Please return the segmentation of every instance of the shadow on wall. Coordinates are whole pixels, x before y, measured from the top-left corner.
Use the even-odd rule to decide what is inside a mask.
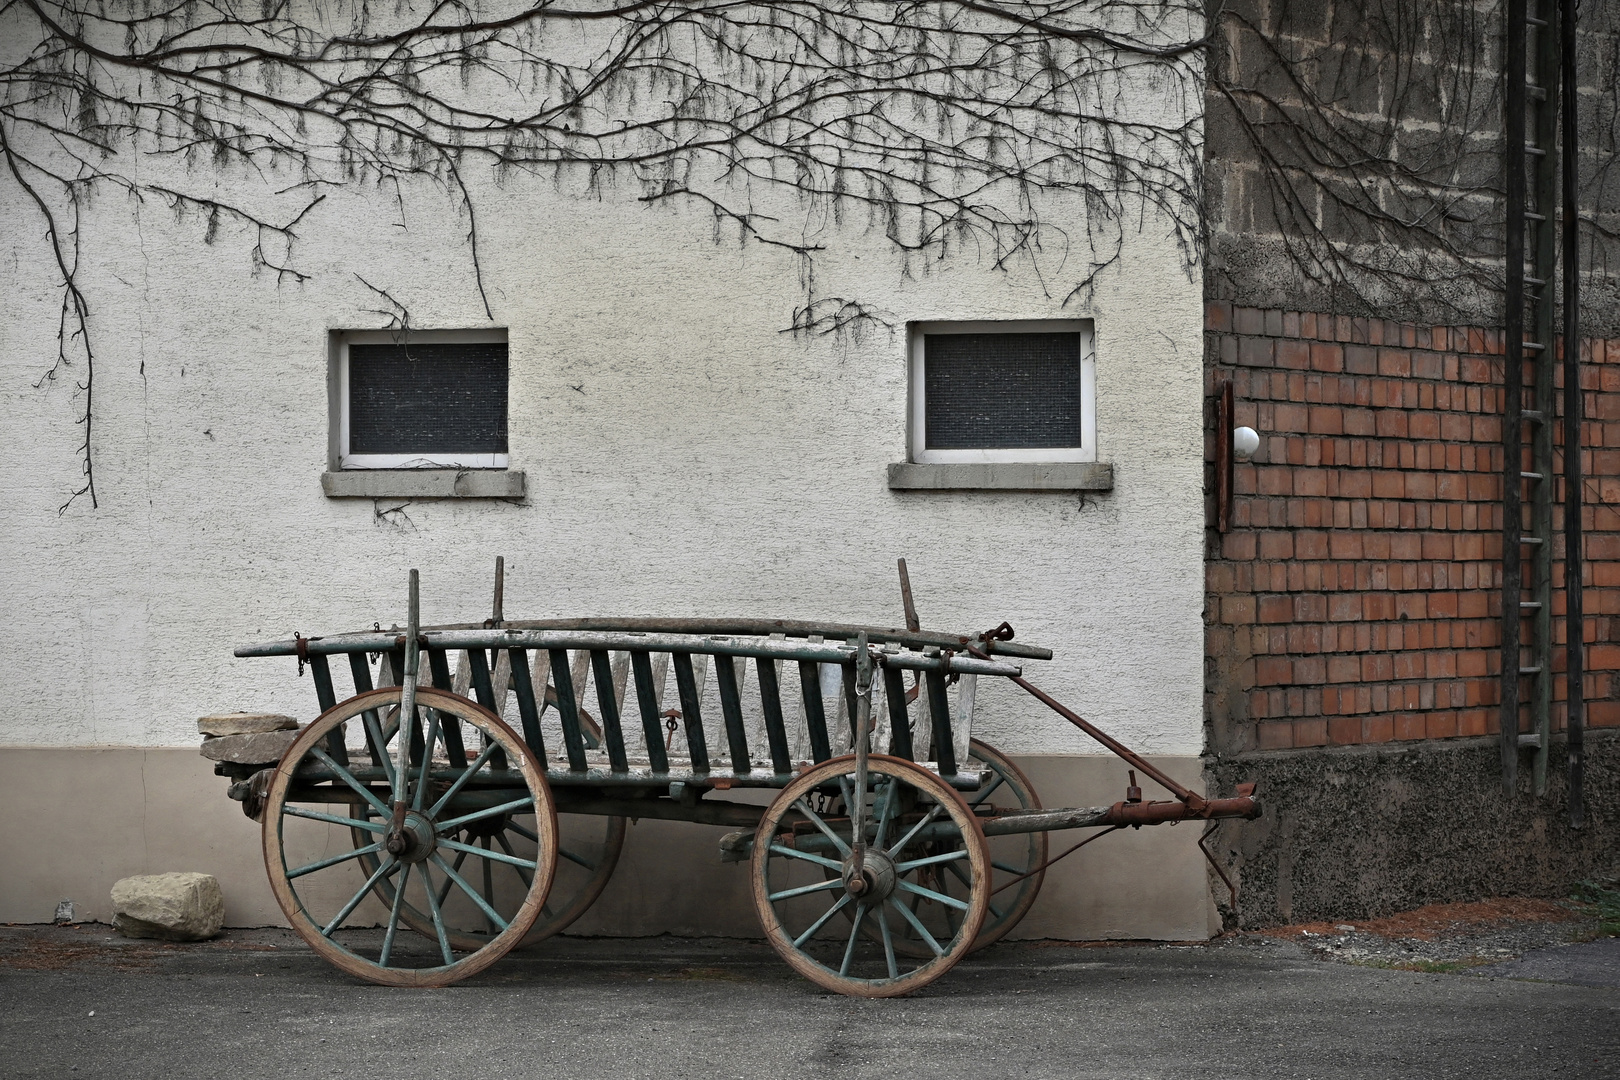
[[[1226,926],[1248,928],[1293,922],[1369,918],[1430,904],[1509,896],[1563,897],[1576,880],[1620,869],[1620,732],[1588,731],[1585,778],[1587,825],[1575,832],[1567,824],[1563,742],[1553,742],[1547,796],[1533,799],[1522,770],[1519,791],[1510,798],[1501,788],[1499,749],[1494,738],[1245,754],[1207,759],[1205,777],[1209,790],[1227,790],[1242,781],[1257,781],[1266,814],[1255,822],[1224,822],[1209,845],[1240,886],[1240,913],[1231,912],[1225,887],[1210,875]]]

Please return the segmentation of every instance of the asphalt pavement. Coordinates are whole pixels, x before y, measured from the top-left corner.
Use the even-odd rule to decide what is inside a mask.
[[[1379,1077],[1469,1078],[1620,1077],[1620,941],[1612,939],[1548,950],[1467,974],[1414,972],[1325,961],[1287,943],[1248,938],[1200,946],[1003,944],[976,955],[915,997],[873,1001],[830,996],[796,976],[762,943],[731,939],[559,939],[507,957],[482,975],[444,990],[414,991],[371,987],[329,968],[286,931],[238,931],[195,946],[123,941],[103,926],[0,928],[0,1074],[6,1077],[181,1078],[637,1078],[914,1077],[1117,1078],[1133,1080]]]

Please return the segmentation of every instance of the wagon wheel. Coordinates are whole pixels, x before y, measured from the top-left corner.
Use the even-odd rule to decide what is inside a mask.
[[[835,758],[805,771],[782,792],[764,814],[755,836],[752,871],[755,906],[771,944],[795,970],[826,989],[853,996],[889,997],[917,990],[945,973],[970,950],[988,909],[990,857],[979,823],[960,795],[935,775],[907,760],[874,754],[870,759],[867,849],[859,894],[847,886],[852,870],[850,818],[832,807],[849,805],[854,795],[854,757]],[[940,864],[959,865],[968,884],[965,898],[945,896],[925,884],[925,876]],[[917,918],[909,901],[914,897],[927,898],[953,913],[950,932],[936,934]],[[910,926],[929,949],[925,957],[908,956],[893,948],[900,926]],[[954,844],[949,851],[928,855],[923,848],[940,840]],[[856,910],[852,922],[834,919],[848,906]],[[878,929],[876,941],[863,934],[868,921]],[[821,872],[827,868],[838,872],[830,881]]]
[[[624,817],[560,813],[558,817],[559,837],[557,869],[539,917],[517,948],[528,947],[558,933],[581,917],[600,896],[617,866],[629,825]],[[471,824],[458,838],[464,843],[532,860],[537,844],[533,813],[502,815]],[[487,861],[467,882],[487,900],[515,887],[508,875]],[[480,930],[448,930],[453,949],[473,951],[490,940],[495,927],[487,922]],[[431,937],[437,932],[430,916],[406,900],[401,906],[401,921],[418,932]],[[389,907],[393,903],[392,879],[382,879],[374,886],[380,900]],[[363,820],[379,818],[376,809],[361,802],[351,807],[351,816]],[[377,868],[376,855],[366,855],[361,862],[368,874]],[[469,854],[458,851],[451,868],[459,872]],[[368,835],[362,826],[355,830],[356,845],[364,844]],[[390,714],[386,730],[392,730],[393,718]]]
[[[319,954],[349,974],[386,985],[443,986],[481,971],[523,940],[540,913],[554,874],[558,848],[555,808],[543,770],[525,744],[499,719],[477,705],[443,691],[417,689],[418,729],[422,738],[403,777],[395,777],[398,729],[380,730],[376,717],[400,702],[400,687],[386,687],[356,696],[331,708],[301,733],[276,768],[265,799],[263,846],[271,887],[292,928]],[[536,848],[528,858],[460,840],[467,826],[515,813],[533,814]],[[343,766],[326,753],[325,736],[358,716],[383,760],[379,764],[362,753]],[[441,714],[482,735],[482,749],[469,750],[470,762],[452,766],[445,756]],[[398,934],[406,903],[430,913],[432,933],[427,941]],[[355,913],[385,879],[391,883],[390,905],[375,904],[369,917],[382,924],[383,930],[345,926],[369,918]],[[395,803],[403,799],[405,850],[396,855],[386,851],[385,838]],[[490,890],[493,902],[467,879],[484,877],[483,868],[499,869],[513,885]],[[494,925],[496,932],[459,947],[452,939]],[[350,850],[330,855],[332,842],[341,836],[351,838]],[[470,855],[478,871],[464,874],[455,858]],[[370,817],[347,808],[367,805]]]
[[[976,952],[1001,939],[1021,921],[1035,902],[1044,879],[1043,865],[1049,852],[1046,832],[986,837],[991,861],[991,887],[985,921],[968,952]],[[991,806],[1013,809],[1041,809],[1041,803],[1030,781],[1012,761],[984,742],[971,739],[969,758],[994,774],[994,779],[982,790],[964,795],[969,806],[981,812]],[[969,893],[964,871],[954,862],[935,863],[929,888],[963,900]],[[936,935],[948,931],[953,909],[923,897],[914,897],[909,906],[920,922]],[[907,956],[932,956],[930,949],[909,922],[894,933],[893,948]],[[938,854],[951,850],[949,842],[941,841],[927,845],[927,854]],[[877,929],[869,926],[867,936],[875,936]]]
[[[629,826],[625,817],[560,813],[557,869],[539,917],[516,948],[529,947],[564,930],[584,914],[600,896],[615,870]],[[533,860],[537,834],[532,813],[487,819],[459,836],[461,842]],[[467,880],[486,900],[514,886],[487,860],[482,869]],[[407,900],[401,904],[401,920],[417,932],[432,937],[436,931],[430,915],[421,911]],[[453,949],[474,950],[491,939],[489,924],[477,931],[448,931]],[[394,889],[390,879],[383,879],[374,887],[383,904],[392,906]],[[351,816],[364,820],[378,820],[377,811],[367,803],[351,807]],[[368,854],[361,859],[368,874],[377,868],[377,856]],[[451,867],[459,872],[468,855],[458,851]],[[370,834],[356,828],[357,844],[368,843]]]

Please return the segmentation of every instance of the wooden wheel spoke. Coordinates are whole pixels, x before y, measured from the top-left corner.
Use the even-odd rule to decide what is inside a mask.
[[[896,863],[894,868],[897,873],[905,873],[918,868],[943,864],[948,864],[968,858],[968,852],[963,849],[921,858],[904,862]]]
[[[443,917],[439,899],[435,895],[430,874],[424,866],[422,873],[425,891],[436,936],[446,967],[455,964]],[[453,880],[459,880],[458,876],[454,875],[436,854],[431,857]]]
[[[879,904],[877,914],[888,974],[889,979],[898,979],[898,968],[893,943],[893,939],[886,912],[887,904]]]
[[[336,931],[377,883],[385,876],[389,876],[402,865],[391,860],[380,863],[377,869],[364,884],[339,911],[329,923],[321,929],[322,936],[328,938]]]
[[[491,856],[489,839],[485,836],[482,840],[480,845],[486,853],[483,870],[484,897],[493,903],[494,897],[493,874],[494,860]],[[495,932],[493,924],[486,921],[487,928],[492,937]]]
[[[774,902],[793,897],[817,892],[843,888],[845,883],[840,879],[832,879],[830,880],[793,888],[769,894],[768,899]]]
[[[437,816],[448,803],[477,772],[487,763],[499,745],[491,742],[452,784],[427,812],[431,816]]]
[[[961,901],[939,892],[907,881],[900,881],[896,883],[896,889],[963,911],[968,910],[970,905],[965,901]]]
[[[591,862],[583,857],[573,853],[564,848],[559,847],[558,852],[559,857],[564,858],[588,870],[594,871],[599,864]]]
[[[342,854],[313,862],[288,871],[286,876],[290,879],[294,879],[325,868],[381,851],[384,844],[380,841]]]
[[[504,931],[509,924],[493,907],[435,852],[429,858],[483,911],[486,916]],[[482,854],[477,848],[469,849],[469,854]]]
[[[447,877],[437,895],[438,904],[444,904],[452,887],[452,881]],[[459,871],[465,860],[467,853],[463,851],[458,853],[456,858],[453,863],[453,869]]]
[[[791,848],[773,842],[769,848],[770,852],[781,855],[810,862],[820,866],[841,872],[843,868],[842,863],[825,857]]]
[[[387,816],[389,812],[388,808],[346,768],[338,763],[318,746],[312,746],[309,752],[338,775],[343,782],[357,793],[382,815]]]
[[[434,746],[440,739],[440,714],[438,710],[428,708],[429,722],[424,741],[423,753],[417,781],[417,788],[411,800],[412,809],[422,811],[425,794],[429,786]]]
[[[945,950],[929,932],[916,915],[891,895],[887,902],[897,910],[937,957],[944,955]]]
[[[888,849],[887,853],[892,856],[897,855],[905,849],[922,829],[933,822],[938,815],[943,812],[944,808],[942,804],[936,803],[932,809],[920,820],[911,829],[900,842]]]
[[[811,937],[837,913],[845,907],[851,900],[850,895],[846,892],[819,918],[807,929],[795,939],[793,943],[796,947],[800,946]]]
[[[383,734],[379,727],[375,711],[368,711],[363,714],[363,720],[368,734],[377,748],[380,763],[391,789],[394,785],[394,764],[386,749],[387,745],[387,739]]]
[[[839,852],[846,856],[850,854],[851,849],[849,844],[842,838],[824,821],[820,815],[810,808],[804,798],[799,798],[793,806],[809,819],[834,845]]]
[[[375,833],[383,833],[387,831],[387,824],[349,817],[342,817],[322,812],[305,810],[289,805],[283,805],[282,814],[354,828],[360,828]]]
[[[995,790],[1005,784],[1006,780],[1004,776],[997,775],[995,781],[988,787],[976,795],[973,799],[969,800],[969,805],[976,807],[983,803]]]
[[[853,815],[854,802],[853,785],[848,777],[840,777],[838,781],[841,796],[843,800],[845,813]]]
[[[514,821],[509,821],[506,827],[508,831],[514,832],[523,837],[531,841],[538,843],[539,839],[538,835],[534,832]]]
[[[992,860],[991,864],[994,869],[1016,875],[1020,875],[1026,873],[1025,869],[1008,864],[1000,861]]]
[[[515,857],[515,851],[505,837],[504,833],[496,834],[496,839],[507,855]],[[532,877],[519,865],[512,863],[514,870],[527,887],[532,886]]]
[[[865,920],[868,907],[866,903],[862,902],[857,904],[856,912],[853,919],[850,932],[838,974],[842,976],[847,976],[849,967],[853,957],[856,943]]]
[[[536,861],[500,853],[485,847],[470,845],[440,837],[436,846],[475,856],[483,859],[501,862],[531,870],[536,869],[538,865]]]
[[[468,823],[511,811],[518,808],[535,805],[533,797],[529,796],[492,807],[480,810],[436,824],[436,831],[440,833],[450,832],[463,827]]]
[[[886,842],[889,827],[893,822],[898,802],[898,785],[892,778],[880,777],[880,782],[887,781],[883,788],[883,811],[879,817],[873,843],[874,848],[882,850]]]
[[[961,882],[964,886],[971,890],[972,882],[957,863],[944,864]],[[1004,910],[996,905],[994,891],[987,900],[988,911],[997,919],[1003,918]]]
[[[411,868],[407,863],[395,888],[395,893],[390,912],[390,916],[378,962],[379,966],[387,968],[397,931],[406,888],[408,884]]]

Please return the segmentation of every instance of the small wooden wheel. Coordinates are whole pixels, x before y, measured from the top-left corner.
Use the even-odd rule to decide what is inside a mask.
[[[756,832],[752,862],[752,882],[756,908],[769,941],[794,969],[824,988],[851,996],[885,997],[914,992],[945,973],[970,950],[988,909],[990,859],[980,824],[961,796],[937,776],[905,759],[872,754],[866,792],[855,792],[856,759],[844,756],[810,768],[791,783],[768,808]],[[861,875],[854,875],[850,807],[858,794],[867,804],[866,851]],[[959,864],[967,884],[965,897],[948,896],[928,886],[934,866]],[[913,912],[912,898],[929,900],[953,913],[950,932],[935,933]],[[892,947],[901,926],[909,927],[927,947],[926,957],[908,956]],[[877,928],[875,941],[864,932],[869,922]],[[849,922],[838,917],[847,907],[855,910]],[[924,849],[942,844],[948,849],[931,855]]]
[[[319,954],[349,974],[389,986],[444,986],[483,970],[523,940],[539,916],[555,871],[558,849],[554,803],[543,770],[526,745],[501,720],[472,702],[442,691],[418,688],[416,723],[382,725],[380,717],[400,703],[400,687],[386,687],[355,696],[327,711],[300,734],[275,770],[265,797],[263,848],[271,887],[292,928]],[[532,820],[533,851],[525,855],[465,841],[467,827],[516,814]],[[367,734],[368,749],[345,765],[328,752],[327,736],[358,716]],[[397,934],[407,906],[430,913],[426,940]],[[387,881],[387,904],[377,903],[370,916],[381,928],[348,925],[368,920],[356,910]],[[492,880],[495,866],[511,871],[509,887],[481,889],[468,879]],[[395,775],[400,731],[412,742],[408,769]],[[400,850],[390,853],[385,842],[396,816],[400,821]],[[479,870],[463,874],[457,855],[471,856]],[[333,853],[331,844],[339,836],[350,838],[349,850]],[[482,738],[463,741],[469,730]]]
[[[628,826],[625,817],[560,813],[557,869],[540,914],[517,948],[526,948],[559,933],[583,915],[603,892],[622,852]],[[474,825],[457,837],[464,843],[532,860],[538,845],[533,813],[503,815]],[[467,876],[468,883],[488,901],[513,887],[500,863],[485,859],[477,871]],[[490,941],[498,929],[487,921],[481,930],[448,930],[453,949],[473,951]],[[412,929],[430,937],[437,932],[430,916],[406,901],[400,907],[401,920]],[[359,819],[378,821],[376,809],[364,803],[351,807],[351,815]],[[383,879],[374,887],[385,906],[393,903],[392,879]],[[460,873],[469,853],[458,850],[451,867]],[[368,874],[378,866],[377,855],[366,855],[361,861]],[[522,867],[510,867],[526,886],[529,875]],[[369,832],[356,831],[357,846],[369,843]],[[440,891],[449,889],[448,879]]]

